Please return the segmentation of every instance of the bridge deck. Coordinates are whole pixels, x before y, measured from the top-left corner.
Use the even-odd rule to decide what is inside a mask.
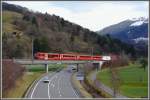
[[[84,60],[79,60],[81,61],[77,60],[50,60],[52,61],[48,60],[33,60],[33,61],[30,59],[16,59],[12,60],[16,63],[23,64],[76,64],[89,63],[87,62],[92,63],[98,63],[101,61],[92,61],[88,60],[90,61]]]

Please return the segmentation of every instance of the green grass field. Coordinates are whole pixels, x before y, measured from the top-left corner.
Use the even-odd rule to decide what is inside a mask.
[[[43,65],[27,65],[25,66],[28,71],[31,72],[44,72],[45,70],[45,66]],[[63,64],[51,64],[47,65],[49,66],[49,71],[56,71],[56,70],[64,68],[66,66]]]
[[[121,68],[119,68],[119,76],[121,80],[120,93],[128,97],[133,97],[137,98],[144,97],[148,97],[148,68],[146,68],[145,72],[144,69],[141,68],[140,69],[138,65],[131,65]],[[110,87],[112,87],[110,79],[110,76],[109,69],[105,69],[103,70],[98,72],[97,77],[98,81],[99,80]]]

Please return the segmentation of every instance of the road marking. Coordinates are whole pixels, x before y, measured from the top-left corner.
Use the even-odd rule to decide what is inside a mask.
[[[49,89],[50,91],[50,87],[49,87],[51,83],[52,80],[57,77],[56,75],[58,74],[55,74],[55,75],[51,77],[48,85],[48,96],[50,100],[51,97]]]
[[[49,83],[48,83],[48,97],[50,99],[50,98],[53,98],[51,97],[52,95],[50,94],[50,88],[52,85],[53,87],[57,87],[55,84],[55,80],[53,84],[53,81],[56,78],[56,80],[58,81],[58,92],[60,97],[62,97],[62,94],[61,94],[61,86],[60,86],[60,82],[62,78],[66,78],[66,76],[64,75],[63,74],[65,74],[64,72],[63,74],[61,73],[61,74],[60,73],[55,73],[54,75],[51,76],[51,77],[49,77]],[[33,95],[39,83],[41,80],[44,79],[45,76],[38,81],[33,89],[32,93],[31,93],[31,99],[33,97]],[[72,88],[72,91],[73,91],[76,97],[78,97],[78,96],[73,88],[69,80],[68,80],[70,86]],[[61,77],[61,76],[64,76],[64,77]],[[50,75],[47,75],[50,76]],[[62,74],[62,75],[61,75]],[[59,75],[59,76],[58,75]],[[64,80],[65,81],[65,80]]]
[[[48,86],[48,97],[50,98],[51,97],[50,93],[49,89],[50,91],[50,87],[51,81],[56,77],[54,77],[56,74],[52,77],[51,76]]]
[[[38,81],[33,89],[32,93],[31,94],[31,98],[33,98],[33,95],[39,83],[40,81],[41,83],[41,79],[42,80],[47,76],[49,77],[53,74],[50,74],[48,75],[43,76],[39,81],[38,79]],[[48,98],[49,96],[49,90],[48,92]],[[48,86],[48,91],[49,89],[49,84]],[[53,77],[52,75],[51,79]]]
[[[61,90],[60,87],[60,82],[61,76],[58,80],[58,87],[59,95],[62,96],[60,90]]]
[[[39,80],[38,81],[33,89],[32,93],[31,94],[31,99],[33,96],[33,94],[36,88],[39,83],[43,78],[42,78]],[[44,77],[45,77],[45,76],[44,75]]]
[[[69,76],[68,80],[65,75],[63,74],[64,79],[67,79],[66,81],[68,81],[70,86],[76,97],[78,97],[78,96],[73,87],[72,86],[72,85],[70,81],[72,80],[70,80],[71,78]],[[68,76],[68,75],[67,74],[67,76]]]

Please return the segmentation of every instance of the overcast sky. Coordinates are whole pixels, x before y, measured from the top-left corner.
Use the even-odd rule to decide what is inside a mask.
[[[142,17],[147,17],[147,19],[149,14],[148,7],[149,9],[148,1],[7,1],[8,3],[15,4],[25,7],[26,7],[34,11],[38,11],[44,13],[46,12],[50,14],[54,14],[64,18],[65,19],[71,22],[73,22],[80,25],[93,31],[97,31],[103,29],[103,28],[113,24],[115,24],[124,20],[133,18]]]

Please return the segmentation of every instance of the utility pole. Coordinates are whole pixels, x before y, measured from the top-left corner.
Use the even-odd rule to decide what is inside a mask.
[[[91,47],[91,54],[93,60],[93,47]]]
[[[34,40],[32,35],[32,62],[33,64],[34,56]]]
[[[92,57],[93,55],[93,46],[91,51],[92,53]]]

